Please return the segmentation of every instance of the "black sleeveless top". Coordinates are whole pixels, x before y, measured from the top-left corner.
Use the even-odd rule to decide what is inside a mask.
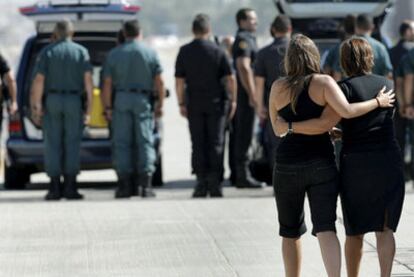
[[[388,148],[397,144],[395,140],[393,118],[394,108],[378,108],[364,115],[350,119],[342,119],[341,124],[343,132],[343,147],[342,152],[354,152],[378,150]],[[359,102],[374,99],[382,87],[386,86],[388,90],[393,88],[393,82],[382,76],[371,74],[348,78],[342,81],[339,84],[347,99],[351,103]]]
[[[320,135],[313,135],[291,134],[282,138],[276,152],[276,163],[283,164],[292,164],[308,163],[315,160],[328,159],[334,159],[334,150],[328,132]],[[290,103],[278,111],[278,113],[286,122],[297,122],[320,117],[325,107],[317,104],[310,98],[308,90],[311,78],[309,78],[304,87],[297,100],[296,113],[294,113]]]

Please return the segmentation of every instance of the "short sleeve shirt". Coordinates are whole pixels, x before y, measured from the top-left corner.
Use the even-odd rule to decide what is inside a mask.
[[[202,39],[195,39],[192,42],[181,47],[175,65],[175,77],[180,78],[184,78],[187,88],[187,93],[190,98],[186,100],[193,102],[201,103],[203,101],[216,100],[225,97],[222,78],[233,74],[230,62],[225,52],[215,43],[211,41]]]
[[[283,62],[286,51],[289,43],[289,39],[285,37],[277,38],[269,45],[261,49],[258,53],[254,64],[254,68],[255,76],[261,77],[265,79],[265,103],[267,106],[267,101],[271,87],[274,81],[281,77],[285,75]]]
[[[0,77],[2,78],[4,75],[5,74],[9,72],[10,70],[10,68],[7,62],[1,54],[0,55]]]
[[[337,44],[336,44],[334,48],[333,48],[329,51],[327,59],[326,64],[330,66],[333,71],[336,72],[342,73],[343,72],[340,64],[340,50],[341,42]]]
[[[412,49],[405,55],[403,57],[400,62],[399,67],[399,73],[402,77],[403,76],[410,74],[414,74],[414,49]]]
[[[135,40],[131,40],[111,50],[106,59],[103,69],[103,78],[111,77],[115,90],[134,89],[141,89],[152,90],[154,86],[154,77],[162,73],[162,69],[159,58],[156,52],[143,44]]]
[[[84,74],[87,72],[92,70],[88,50],[84,47],[70,40],[61,40],[42,49],[37,58],[34,71],[34,75],[41,74],[45,76],[45,83],[46,93],[48,89],[52,90],[73,90],[84,91]]]
[[[243,30],[239,30],[236,35],[235,41],[232,48],[233,58],[234,62],[236,62],[237,58],[242,57],[246,57],[251,59],[252,64],[252,66],[255,61],[256,56],[258,48],[257,46],[256,37],[250,32]]]
[[[386,47],[380,42],[373,38],[368,36],[363,36],[368,42],[371,46],[373,50],[374,54],[374,67],[372,71],[375,74],[385,76],[392,72],[393,69],[392,66],[389,54]]]

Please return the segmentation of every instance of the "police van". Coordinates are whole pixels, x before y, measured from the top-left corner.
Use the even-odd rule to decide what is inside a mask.
[[[323,64],[329,50],[335,46],[340,40],[338,31],[341,23],[346,16],[350,14],[356,15],[364,13],[373,17],[376,30],[380,30],[381,25],[389,9],[396,0],[295,0],[273,0],[278,14],[284,14],[290,16],[294,33],[301,33],[313,39],[321,54],[321,63]],[[272,170],[269,166],[268,159],[273,159],[262,149],[269,149],[265,144],[264,133],[259,127],[252,148],[253,161],[251,164],[252,175],[259,180],[271,184],[272,180]],[[376,38],[381,38],[378,32]]]
[[[51,37],[56,21],[63,19],[68,19],[72,21],[75,28],[74,41],[81,44],[88,49],[93,67],[94,93],[93,106],[90,124],[85,127],[81,147],[81,169],[101,169],[112,168],[110,135],[108,124],[104,118],[102,105],[100,100],[101,72],[107,53],[117,45],[117,33],[122,27],[123,21],[136,19],[141,7],[135,2],[120,0],[54,0],[52,1],[40,1],[34,5],[20,8],[20,12],[34,21],[36,25],[36,34],[27,40],[23,49],[17,73],[19,115],[9,119],[9,137],[6,144],[5,179],[5,189],[23,189],[30,180],[30,174],[43,171],[44,147],[42,130],[36,127],[31,120],[29,112],[30,87],[33,76],[33,69],[36,58],[42,48],[51,42]],[[160,185],[162,181],[161,156],[158,150],[157,170],[154,176],[154,185]],[[159,130],[156,126],[155,133],[156,148],[159,149],[161,139]]]

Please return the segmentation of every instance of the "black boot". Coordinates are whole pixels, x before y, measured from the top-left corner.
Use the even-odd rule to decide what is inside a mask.
[[[208,180],[208,190],[211,198],[219,198],[223,197],[222,190],[222,184],[221,180],[220,175],[213,173],[209,175]]]
[[[64,197],[69,200],[78,200],[83,199],[83,195],[82,195],[77,191],[76,176],[77,175],[65,175],[64,178]]]
[[[115,198],[127,198],[131,197],[131,181],[132,179],[130,175],[119,175],[118,178],[118,187],[116,190],[115,194]]]
[[[208,192],[207,185],[208,187],[207,180],[205,177],[206,176],[197,176],[197,183],[192,196],[194,198],[203,198],[207,197]]]
[[[140,191],[139,188],[139,175],[136,173],[132,175],[130,179],[131,190],[131,196],[139,196]]]
[[[143,198],[147,198],[154,197],[156,196],[152,189],[152,174],[143,174],[139,176],[139,186],[141,189],[141,195]]]
[[[260,182],[255,179],[250,175],[250,171],[247,166],[240,166],[242,167],[237,167],[237,171],[236,176],[237,176],[236,183],[236,187],[239,188],[247,188],[256,189],[263,188],[264,184]]]
[[[47,195],[45,196],[45,200],[60,200],[62,196],[62,188],[60,179],[60,175],[59,177],[51,177],[49,188]]]

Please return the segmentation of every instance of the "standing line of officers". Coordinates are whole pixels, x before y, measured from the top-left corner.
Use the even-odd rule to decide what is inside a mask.
[[[273,132],[267,111],[269,94],[272,83],[283,75],[283,61],[292,31],[292,25],[288,16],[278,15],[269,28],[274,41],[259,51],[256,42],[257,15],[253,9],[243,8],[236,13],[236,20],[238,28],[234,42],[228,36],[220,43],[212,39],[211,24],[208,15],[198,14],[192,23],[193,41],[181,47],[176,62],[175,71],[177,99],[181,115],[188,119],[192,145],[192,167],[198,181],[192,197],[222,197],[222,185],[224,173],[224,152],[226,131],[229,131],[229,166],[231,171],[230,182],[238,188],[262,188],[263,184],[253,178],[249,169],[249,152],[256,114],[260,119],[264,130],[269,163],[272,167],[278,139]],[[143,44],[139,22],[135,20],[125,22],[122,29],[123,41],[109,53],[103,68],[103,81],[101,99],[105,110],[104,115],[111,124],[114,167],[118,177],[118,187],[115,194],[115,198],[128,198],[134,195],[145,197],[155,197],[151,187],[156,157],[153,134],[154,118],[162,117],[165,92],[160,61],[156,52]],[[46,199],[51,200],[84,198],[77,190],[76,178],[80,170],[80,148],[83,126],[88,123],[91,111],[93,85],[92,70],[87,49],[72,40],[74,30],[71,21],[64,20],[57,23],[54,30],[52,43],[43,49],[36,60],[30,97],[31,118],[36,125],[42,125],[44,133],[45,161],[46,172],[51,179]],[[371,37],[374,26],[372,18],[364,14],[357,17],[351,15],[345,18],[342,27],[343,39],[355,35],[365,37],[373,48],[375,62],[374,73],[394,78],[399,105],[399,111],[396,121],[398,136],[403,150],[407,136],[414,142],[411,121],[414,117],[413,89],[414,75],[414,24],[408,21],[402,23],[400,29],[401,40],[389,52],[383,44]],[[339,44],[329,51],[324,67],[325,73],[331,74],[338,80],[344,76],[339,65]],[[12,99],[11,113],[16,113],[17,107],[14,93]],[[86,93],[86,101],[82,102],[82,97]]]

